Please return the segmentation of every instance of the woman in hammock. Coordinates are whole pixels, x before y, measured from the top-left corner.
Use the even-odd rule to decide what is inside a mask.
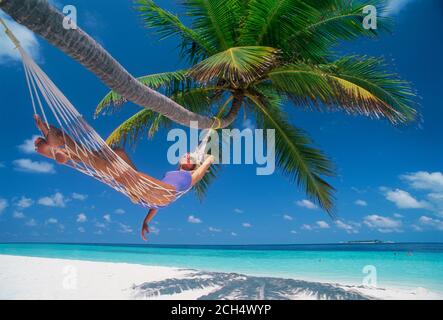
[[[44,156],[55,160],[61,164],[65,164],[69,161],[77,162],[81,162],[95,170],[113,179],[125,188],[134,203],[154,203],[156,207],[164,207],[172,202],[175,198],[155,197],[153,190],[141,190],[134,188],[134,181],[146,180],[162,188],[177,192],[183,192],[188,190],[203,178],[214,160],[214,156],[208,156],[202,164],[198,166],[189,153],[185,155],[180,159],[178,171],[169,171],[161,181],[139,172],[123,149],[119,148],[113,148],[114,153],[119,157],[113,157],[105,152],[95,151],[90,151],[76,143],[72,138],[58,128],[44,123],[37,114],[34,118],[38,128],[43,133],[44,138],[40,137],[35,140],[35,144],[36,152]],[[146,233],[149,233],[149,223],[158,212],[158,208],[151,208],[143,221],[141,233],[142,238],[146,241]],[[125,163],[128,170],[116,170],[116,165],[122,159]],[[80,150],[80,152],[72,152],[72,150]]]

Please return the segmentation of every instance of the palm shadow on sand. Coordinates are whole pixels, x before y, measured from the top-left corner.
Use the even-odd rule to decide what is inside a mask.
[[[193,272],[188,274],[183,278],[175,278],[154,282],[148,282],[133,286],[133,298],[138,299],[151,298],[163,295],[169,295],[178,294],[185,291],[212,288],[211,292],[198,298],[198,300],[280,300],[285,300],[298,297],[312,299],[339,300],[366,300],[372,298],[354,291],[349,291],[334,285],[330,284],[289,279],[266,277],[257,277],[231,273],[205,272]]]

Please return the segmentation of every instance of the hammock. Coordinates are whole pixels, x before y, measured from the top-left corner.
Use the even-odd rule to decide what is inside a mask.
[[[117,191],[127,196],[134,202],[148,208],[157,208],[166,206],[175,201],[191,189],[179,192],[172,186],[149,176],[142,175],[116,154],[113,150],[85,120],[71,103],[43,71],[24,50],[17,39],[7,27],[5,23],[0,19],[6,30],[5,32],[16,46],[22,58],[26,80],[30,95],[34,114],[41,116],[47,126],[49,124],[47,114],[44,105],[48,108],[62,131],[64,142],[64,149],[70,159],[65,165],[94,178],[106,184]],[[211,128],[193,154],[200,162],[204,156],[207,142],[211,133]],[[102,160],[107,164],[103,170],[94,169],[96,162]]]

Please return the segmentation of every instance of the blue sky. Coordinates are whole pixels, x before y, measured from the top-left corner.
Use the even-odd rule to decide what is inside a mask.
[[[337,48],[339,52],[384,56],[402,77],[412,82],[420,97],[421,121],[410,126],[393,127],[388,122],[348,116],[338,113],[315,113],[298,110],[290,105],[286,106],[293,123],[309,132],[316,144],[330,156],[337,166],[338,176],[329,180],[337,189],[336,212],[339,220],[333,221],[322,211],[305,198],[303,192],[277,172],[271,176],[256,176],[254,165],[226,165],[201,204],[192,193],[160,212],[153,225],[149,243],[212,244],[287,243],[327,243],[359,239],[377,239],[397,241],[443,241],[443,192],[442,103],[439,96],[443,83],[443,67],[440,62],[443,52],[443,8],[438,0],[416,1],[391,1],[396,26],[393,33],[374,40],[363,39]],[[132,204],[126,198],[103,185],[67,168],[58,166],[34,154],[29,146],[33,135],[38,134],[33,124],[31,107],[20,63],[2,35],[0,39],[0,117],[2,121],[0,128],[0,241],[37,241],[140,243],[139,228],[146,210]],[[174,39],[160,42],[143,28],[130,2],[86,1],[69,1],[78,8],[79,25],[105,46],[109,52],[136,76],[179,69],[185,65],[179,59]],[[15,27],[26,48],[59,87],[102,136],[107,136],[118,123],[140,109],[130,103],[117,115],[92,119],[93,109],[107,90],[92,74],[54,48],[25,30]],[[152,140],[144,139],[130,155],[141,170],[158,178],[171,168],[166,159],[166,152],[171,143],[166,141],[166,132],[162,131]],[[157,1],[173,12],[178,7],[169,1]]]

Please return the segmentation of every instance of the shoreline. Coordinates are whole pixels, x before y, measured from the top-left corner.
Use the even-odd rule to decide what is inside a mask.
[[[248,275],[236,273],[214,272],[183,268],[157,266],[150,266],[139,264],[33,257],[10,255],[0,255],[0,299],[85,299],[89,300],[100,299],[175,299],[179,300],[212,299],[348,299],[352,300],[365,299],[442,299],[443,295],[423,288],[410,289],[388,288],[374,288],[345,284],[298,280],[294,279]]]

